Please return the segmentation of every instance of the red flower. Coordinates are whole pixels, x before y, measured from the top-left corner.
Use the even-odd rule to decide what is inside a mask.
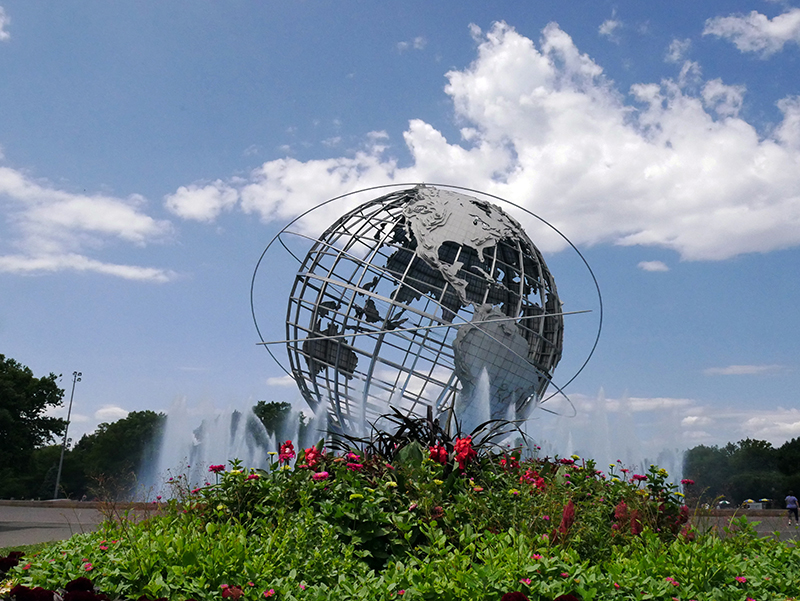
[[[632,535],[639,535],[642,531],[642,523],[640,519],[640,515],[638,510],[632,510],[630,517],[630,527]]]
[[[244,591],[241,587],[237,586],[231,586],[223,585],[222,598],[231,598],[235,600],[238,599],[244,595]]]
[[[559,532],[566,535],[568,531],[573,524],[575,520],[575,507],[573,501],[570,499],[567,504],[564,508],[562,514],[562,519],[558,529]]]
[[[219,465],[213,465],[209,466],[209,470],[208,471],[213,473],[218,474],[224,471],[225,470],[225,466],[221,464]]]
[[[694,480],[690,479],[682,479],[681,482],[681,484],[685,486],[689,485],[693,485],[695,484]]]
[[[327,471],[320,471],[322,472],[314,473],[311,478],[315,481],[323,481],[329,478],[329,474]]]
[[[309,467],[313,467],[321,459],[322,453],[315,447],[313,446],[305,449],[305,457],[306,463]]]
[[[519,467],[519,463],[516,457],[512,456],[509,457],[505,456],[500,460],[500,466],[506,469],[510,469],[508,468],[514,469]]]
[[[295,457],[295,451],[291,440],[287,440],[286,442],[280,445],[279,458],[279,463],[288,463],[291,459]]]
[[[632,481],[640,482],[645,481],[647,480],[647,476],[638,474],[634,474],[631,479],[632,479]]]
[[[359,472],[363,469],[363,464],[353,463],[347,463],[346,465],[349,470]]]
[[[438,443],[430,447],[430,459],[444,465],[447,463],[448,458],[448,454],[447,449],[443,446]]]
[[[247,476],[246,480],[250,480],[259,479],[259,474],[256,474],[252,473]]]
[[[455,458],[458,463],[461,470],[465,469],[467,463],[469,462],[477,456],[477,452],[473,448],[471,443],[472,439],[468,436],[464,438],[457,438],[454,446],[455,454]]]

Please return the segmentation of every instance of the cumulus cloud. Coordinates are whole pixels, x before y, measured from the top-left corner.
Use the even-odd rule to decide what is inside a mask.
[[[173,213],[185,219],[210,222],[217,218],[223,210],[229,210],[235,206],[239,197],[238,191],[218,179],[216,182],[203,186],[196,185],[182,186],[173,194],[165,196],[165,206]]]
[[[670,43],[665,58],[666,62],[675,63],[680,63],[686,56],[691,46],[691,40],[687,39],[680,40],[676,39]]]
[[[111,423],[127,417],[129,413],[128,411],[118,406],[112,405],[104,405],[94,413],[94,418],[100,422]]]
[[[10,19],[6,14],[4,8],[0,5],[0,41],[6,41],[10,39],[10,35],[6,28],[7,28],[10,23]]]
[[[742,105],[746,87],[741,85],[737,85],[731,86],[723,84],[722,79],[714,79],[706,83],[702,88],[701,95],[705,106],[712,109],[721,117],[737,117]]]
[[[638,267],[644,271],[653,272],[664,272],[669,271],[669,267],[664,263],[660,261],[643,261],[638,263]]]
[[[413,117],[402,137],[412,160],[401,168],[385,142],[369,136],[363,149],[340,157],[303,161],[285,158],[263,163],[238,187],[243,211],[257,213],[265,221],[286,221],[326,199],[365,187],[400,182],[436,182],[478,189],[516,203],[547,219],[576,243],[654,246],[671,249],[687,260],[721,260],[744,253],[769,251],[800,245],[800,99],[787,96],[778,105],[784,117],[766,137],[738,115],[746,90],[715,80],[702,85],[700,65],[686,61],[677,80],[637,83],[626,97],[605,77],[601,66],[577,48],[570,36],[553,23],[545,27],[537,44],[502,22],[485,32],[474,26],[469,30],[479,41],[476,59],[465,68],[448,72],[446,90],[461,128],[459,140],[448,139],[434,125]],[[564,242],[524,215],[520,220],[543,251],[563,248]],[[309,229],[320,231],[348,207],[327,208],[309,219]]]
[[[704,35],[712,35],[732,41],[740,51],[758,53],[765,58],[782,50],[785,44],[789,42],[800,43],[800,8],[793,8],[771,19],[757,11],[753,11],[748,15],[734,15],[709,19],[705,24]]]
[[[104,195],[77,194],[60,190],[33,180],[21,172],[7,167],[0,167],[0,206],[5,206],[10,235],[4,240],[14,251],[0,254],[0,272],[17,273],[41,273],[67,270],[98,273],[136,280],[165,281],[173,277],[173,273],[163,269],[108,263],[93,259],[83,254],[88,248],[93,250],[115,241],[119,241],[140,246],[165,237],[172,231],[169,222],[155,220],[144,212],[145,199],[137,195],[121,198]]]
[[[704,369],[703,372],[705,375],[714,376],[721,375],[725,376],[732,375],[766,375],[779,373],[786,370],[786,367],[781,365],[732,365],[725,367],[715,367]]]

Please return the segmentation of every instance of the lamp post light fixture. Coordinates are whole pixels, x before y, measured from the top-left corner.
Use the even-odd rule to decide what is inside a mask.
[[[68,410],[67,420],[65,430],[60,457],[54,492],[54,499],[58,499],[60,480],[62,471],[64,455],[68,439],[68,431],[76,383],[81,381],[82,372],[73,371],[73,381]]]

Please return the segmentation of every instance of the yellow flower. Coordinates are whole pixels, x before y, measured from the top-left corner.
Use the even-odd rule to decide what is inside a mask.
[[[574,454],[570,456],[572,457],[571,458],[576,461],[580,459],[580,457],[581,456]]]
[[[233,470],[229,473],[234,474],[241,474],[242,472],[242,470]]]
[[[684,494],[679,492],[675,492],[675,495],[681,497],[682,499],[685,495]]]
[[[398,486],[396,482],[394,481],[387,481],[386,486],[391,487],[396,487]]]
[[[443,483],[443,481],[438,479],[435,479],[433,480],[434,484],[438,485],[442,485]]]
[[[649,494],[650,493],[646,490],[642,489],[638,490],[635,493],[641,496],[648,496]]]
[[[616,482],[620,482],[619,478],[615,477],[611,479],[613,480],[611,481]]]
[[[224,510],[225,508],[226,507],[222,504],[218,504],[217,509],[218,510]]]
[[[363,498],[363,495],[359,493],[354,493],[349,496],[350,500],[359,499]]]
[[[268,455],[274,456],[278,454],[277,452],[273,451],[269,452],[268,451]]]
[[[668,473],[666,469],[662,468],[658,470],[659,475],[666,477],[668,476]]]
[[[286,471],[288,470],[290,471],[292,469],[290,465],[287,464],[280,467],[281,472],[282,471]]]

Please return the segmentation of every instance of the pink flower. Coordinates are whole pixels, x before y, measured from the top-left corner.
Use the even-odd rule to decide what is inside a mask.
[[[532,581],[531,580],[530,578],[524,578],[519,580],[519,582],[523,584],[530,585]]]
[[[305,585],[301,583],[299,586],[301,590],[305,590],[306,588],[306,586]]]
[[[681,484],[685,486],[688,485],[694,485],[695,483],[695,481],[691,479],[682,479],[681,482]]]
[[[569,573],[567,572],[561,572],[560,575],[565,578],[569,577]]]
[[[84,570],[87,571],[91,571],[93,568],[93,566],[91,562],[86,562],[83,566]]]
[[[638,474],[634,474],[631,479],[636,482],[642,482],[647,480],[647,476]]]
[[[352,452],[350,452],[346,454],[346,458],[352,462],[358,461],[360,459],[360,455],[356,454]]]
[[[355,463],[347,463],[346,465],[349,470],[359,472],[363,469],[363,464]]]
[[[542,559],[543,556],[539,554],[534,553],[531,557],[533,559],[538,560]]]
[[[27,570],[31,568],[31,564],[30,563],[26,563],[28,564],[24,565],[22,569],[25,570]]]
[[[735,577],[735,580],[740,583],[745,583],[747,582],[747,578],[743,576],[739,576]]]
[[[249,474],[246,479],[246,480],[250,480],[259,479],[259,474]]]
[[[217,465],[210,465],[208,471],[213,473],[218,474],[224,471],[225,470],[225,466],[221,464]]]
[[[617,590],[618,588],[619,590],[620,586],[618,583],[614,582],[613,585]]]
[[[323,481],[329,478],[329,473],[326,471],[322,471],[313,474],[311,478],[315,481]]]
[[[275,593],[274,589],[270,589],[266,591],[263,594],[264,597],[267,598],[271,597],[275,595]]]
[[[100,545],[99,548],[101,550],[108,550],[108,546],[104,545]]]
[[[295,451],[291,440],[287,440],[287,441],[280,445],[279,458],[279,463],[288,462],[295,457]]]
[[[398,591],[398,595],[403,595],[405,594],[405,590],[404,589],[401,589]]]

